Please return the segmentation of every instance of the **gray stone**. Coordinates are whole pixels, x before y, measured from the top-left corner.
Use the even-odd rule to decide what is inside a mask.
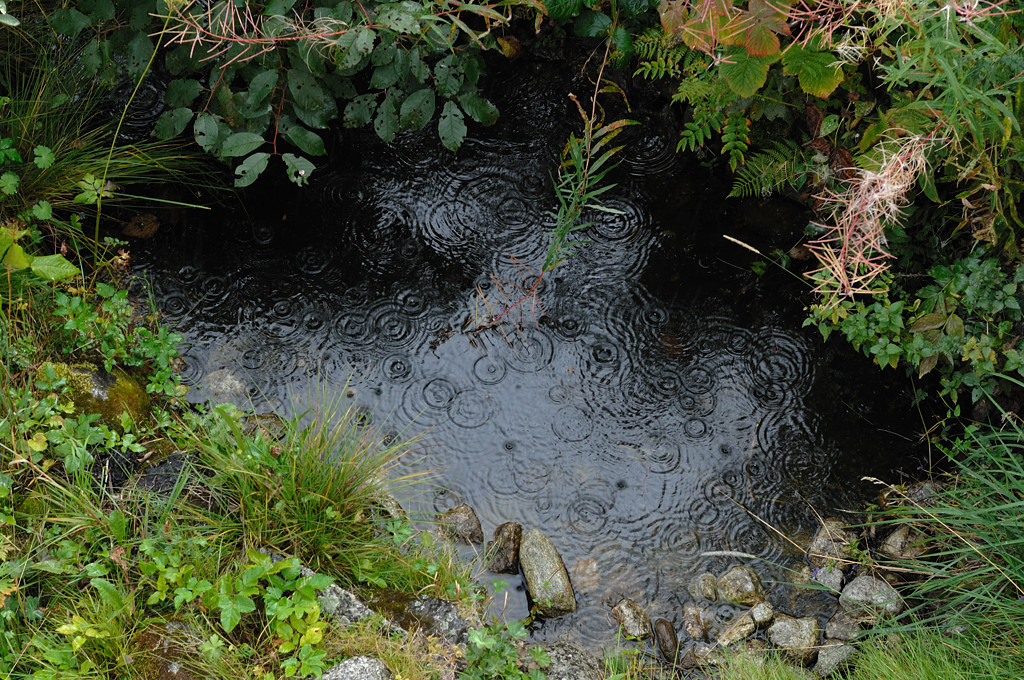
[[[765,590],[757,573],[750,567],[741,565],[732,568],[719,578],[717,584],[717,590],[719,598],[744,606],[751,606],[765,599]]]
[[[682,618],[682,626],[683,630],[692,640],[699,641],[707,640],[708,630],[707,620],[702,609],[695,602],[689,602],[684,604]]]
[[[223,368],[211,372],[203,376],[201,386],[202,395],[212,402],[217,403],[230,402],[242,408],[251,402],[247,390],[247,385],[239,375],[230,369]]]
[[[766,637],[773,644],[782,650],[785,656],[798,663],[806,666],[813,662],[816,656],[820,635],[820,628],[816,619],[810,617],[796,618],[783,614],[777,614],[773,623],[766,631]]]
[[[900,560],[910,560],[918,558],[925,552],[924,537],[907,525],[900,525],[889,534],[878,549],[880,554],[891,559]]]
[[[492,572],[514,574],[518,573],[519,552],[522,538],[522,526],[515,522],[506,522],[496,528],[493,540],[487,544],[486,552],[490,557],[487,569]]]
[[[841,588],[844,576],[843,572],[838,565],[830,565],[816,568],[812,573],[812,579],[819,584],[828,590],[838,594]]]
[[[729,646],[741,641],[756,632],[756,625],[749,613],[745,613],[737,618],[725,631],[718,636],[718,643],[722,646]]]
[[[603,665],[599,660],[576,643],[568,641],[538,644],[548,655],[551,663],[544,669],[540,669],[530,656],[523,665],[525,671],[540,670],[548,680],[592,680],[603,677]]]
[[[831,518],[825,520],[808,547],[808,558],[812,565],[817,567],[836,566],[843,571],[849,568],[850,546],[857,538],[856,534],[846,528],[846,524],[839,519]]]
[[[839,610],[833,615],[826,624],[825,633],[825,638],[843,641],[847,641],[852,640],[859,636],[861,629],[861,625],[857,618],[842,610]]]
[[[688,585],[688,590],[695,599],[703,599],[711,601],[716,601],[718,597],[717,590],[717,578],[709,572],[705,572],[693,578]]]
[[[655,639],[659,650],[665,660],[674,664],[677,659],[679,649],[677,636],[674,627],[671,622],[663,618],[658,618],[654,623],[653,627]]]
[[[479,617],[475,612],[460,610],[458,606],[452,602],[431,597],[421,596],[412,601],[408,607],[408,612],[414,616],[418,621],[427,623],[425,632],[429,634],[456,644],[468,644],[468,633],[470,629],[483,627]]]
[[[528,592],[540,615],[547,617],[555,617],[571,613],[576,610],[576,600],[563,562],[555,546],[543,533],[536,529],[530,529],[524,533],[520,551],[520,562]]]
[[[322,676],[322,680],[392,680],[393,676],[383,661],[373,657],[365,656],[357,656],[349,658],[325,671]]]
[[[332,584],[319,593],[318,599],[323,617],[332,619],[336,623],[343,627],[362,620],[373,615],[373,611],[358,599],[355,594],[336,585]]]
[[[480,522],[474,510],[466,504],[462,504],[445,512],[437,518],[443,533],[452,539],[464,542],[473,545],[483,544],[484,536]]]
[[[612,612],[615,619],[627,637],[635,639],[645,639],[651,635],[651,624],[649,616],[639,604],[627,598],[622,598],[618,604],[613,607]]]
[[[849,644],[833,640],[827,641],[819,648],[817,660],[814,669],[815,674],[821,677],[826,676],[843,669],[849,659],[855,651],[855,647]]]
[[[862,620],[873,621],[883,615],[893,616],[901,612],[904,606],[902,599],[892,586],[881,579],[870,575],[860,575],[848,584],[842,591],[840,598],[840,605],[843,610]]]
[[[765,601],[752,606],[749,612],[750,616],[758,627],[762,627],[770,623],[774,616],[774,611],[773,607],[769,602]]]

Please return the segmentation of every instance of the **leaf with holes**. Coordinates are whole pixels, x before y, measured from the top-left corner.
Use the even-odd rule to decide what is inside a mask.
[[[286,171],[289,178],[292,182],[299,186],[303,186],[308,183],[309,177],[315,169],[315,165],[306,158],[289,153],[283,153],[282,158],[286,167]]]
[[[372,53],[376,35],[373,30],[365,27],[357,27],[339,36],[335,43],[339,54],[338,65],[344,69],[353,69],[359,66],[362,61]]]
[[[219,137],[219,127],[217,117],[212,114],[202,112],[197,115],[194,126],[194,136],[197,143],[206,152],[212,153],[218,145]]]
[[[344,113],[343,123],[347,127],[359,127],[368,124],[372,118],[375,109],[377,104],[377,95],[369,94],[365,94],[356,97],[347,104]]]
[[[154,132],[157,137],[164,140],[171,139],[179,135],[187,126],[192,119],[193,115],[193,111],[188,108],[179,108],[165,111],[157,121],[154,127]]]
[[[154,53],[154,45],[149,36],[144,33],[138,33],[129,41],[126,47],[125,60],[125,65],[132,78],[137,80],[144,74]]]
[[[309,110],[315,110],[326,105],[327,96],[314,76],[309,71],[298,69],[290,69],[287,73],[289,91],[298,107]]]
[[[263,144],[265,140],[261,135],[250,132],[239,132],[231,135],[225,140],[223,146],[221,147],[220,154],[225,157],[235,157],[244,155],[249,153],[256,149]]]
[[[443,97],[448,98],[455,96],[459,91],[462,85],[464,78],[463,70],[460,63],[454,55],[449,55],[437,63],[434,69],[435,85],[437,94]]]
[[[315,156],[324,155],[326,151],[324,143],[321,137],[315,133],[297,125],[293,125],[285,132],[285,137],[297,147],[306,153]]]
[[[438,125],[439,136],[445,147],[454,152],[458,150],[465,138],[467,130],[462,112],[454,101],[447,101],[442,110]]]
[[[400,120],[403,127],[414,130],[422,129],[433,116],[435,108],[435,94],[432,88],[423,88],[409,95],[402,104],[400,111]]]
[[[389,143],[393,141],[397,133],[399,126],[398,111],[393,97],[390,93],[379,106],[374,122],[374,129],[378,137],[384,142]]]
[[[267,167],[269,154],[265,152],[259,152],[251,155],[244,160],[240,165],[235,168],[235,173],[237,176],[234,183],[236,187],[243,187],[251,185]]]
[[[171,81],[167,88],[164,98],[164,105],[172,108],[189,107],[201,91],[201,85],[197,80],[191,79],[176,79]]]
[[[59,33],[73,38],[78,36],[79,33],[91,24],[90,18],[76,9],[63,7],[56,10],[49,16],[48,20],[53,29]]]
[[[250,81],[248,90],[246,96],[246,101],[249,106],[254,109],[267,101],[277,84],[279,77],[278,71],[268,70],[260,73]],[[308,94],[313,97],[313,92]]]

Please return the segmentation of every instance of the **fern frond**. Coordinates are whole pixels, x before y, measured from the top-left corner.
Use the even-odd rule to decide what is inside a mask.
[[[732,189],[728,196],[741,198],[753,196],[767,197],[786,184],[794,184],[803,166],[802,150],[794,142],[787,140],[783,142],[773,142],[771,146],[751,155],[736,174]]]
[[[647,29],[633,41],[634,50],[638,57],[638,67],[634,73],[634,77],[639,76],[648,79],[659,79],[667,77],[679,78],[682,74],[680,62],[687,58],[690,51],[686,46],[670,36],[665,35],[663,31],[659,28],[652,27]]]

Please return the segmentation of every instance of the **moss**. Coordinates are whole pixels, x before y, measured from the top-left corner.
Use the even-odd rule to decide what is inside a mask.
[[[144,422],[150,412],[150,398],[142,385],[122,369],[115,369],[112,373],[108,373],[91,364],[85,363],[69,364],[68,363],[45,363],[36,377],[45,378],[48,366],[57,378],[65,380],[76,413],[94,413],[100,415],[103,422],[112,428],[120,430],[120,421],[122,413],[126,413],[136,422]]]

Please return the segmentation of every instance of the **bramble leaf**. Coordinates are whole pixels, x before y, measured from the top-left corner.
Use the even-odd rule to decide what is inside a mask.
[[[728,60],[720,64],[719,72],[731,90],[742,97],[751,97],[765,84],[769,67],[778,57],[759,57],[751,55],[744,49],[733,47],[728,50]]]
[[[268,163],[269,154],[265,152],[259,152],[251,155],[244,160],[235,170],[236,178],[234,183],[236,187],[243,187],[251,185],[265,169]]]
[[[442,110],[438,125],[439,136],[445,147],[454,152],[458,150],[465,138],[467,131],[463,114],[454,101],[447,101]]]
[[[843,79],[842,69],[836,62],[836,57],[830,52],[803,47],[798,43],[793,43],[782,57],[784,74],[797,76],[800,87],[805,93],[821,98],[827,98],[839,85]]]
[[[408,96],[402,104],[400,111],[400,121],[404,127],[414,130],[421,129],[433,116],[435,108],[435,94],[432,88],[422,88]]]
[[[256,149],[263,144],[265,140],[261,135],[250,132],[240,132],[230,135],[225,141],[219,153],[225,157],[233,157],[245,155]]]

